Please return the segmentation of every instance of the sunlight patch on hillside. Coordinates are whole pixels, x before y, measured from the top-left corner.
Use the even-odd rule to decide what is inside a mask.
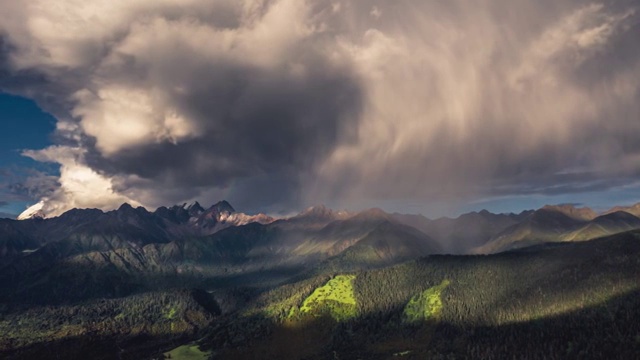
[[[210,352],[205,352],[201,351],[197,345],[190,344],[188,345],[181,346],[171,351],[163,354],[167,359],[178,360],[204,360],[209,358]]]
[[[353,285],[353,280],[357,277],[354,275],[339,275],[330,280],[323,286],[316,289],[303,303],[300,309],[300,313],[320,314],[326,311],[337,321],[343,321],[352,318],[356,316],[356,300]]]
[[[419,294],[413,296],[405,307],[403,313],[404,319],[409,322],[423,321],[431,319],[437,316],[442,311],[443,305],[442,298],[441,298],[443,290],[450,284],[451,281],[444,279],[441,284],[430,288]]]

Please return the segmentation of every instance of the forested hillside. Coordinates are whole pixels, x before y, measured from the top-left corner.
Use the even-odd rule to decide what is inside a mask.
[[[346,274],[351,278],[355,308],[350,308],[345,300],[338,300],[331,294],[319,301],[317,292],[331,289],[331,276],[324,276],[284,286],[262,294],[239,316],[213,327],[211,334],[200,342],[202,348],[211,350],[221,358],[269,358],[348,359],[365,358],[370,359],[479,358],[494,359],[515,358],[534,359],[557,358],[633,358],[640,353],[640,281],[640,233],[628,233],[614,237],[580,243],[550,245],[490,256],[432,256],[389,268]],[[309,298],[314,298],[313,307],[309,310]],[[340,278],[344,274],[335,274],[334,280]],[[334,316],[345,312],[351,316]]]

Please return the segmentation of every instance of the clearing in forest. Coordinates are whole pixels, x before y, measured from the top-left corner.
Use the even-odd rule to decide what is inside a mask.
[[[315,289],[313,293],[305,299],[300,309],[300,313],[308,313],[317,314],[327,311],[337,321],[343,321],[352,318],[356,316],[356,300],[353,285],[353,280],[357,277],[354,275],[339,275],[328,281],[324,286]]]

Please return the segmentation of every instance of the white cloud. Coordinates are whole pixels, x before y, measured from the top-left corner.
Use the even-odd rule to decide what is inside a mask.
[[[187,119],[178,114],[176,110],[169,108],[160,100],[154,99],[148,90],[137,88],[111,85],[101,88],[96,95],[87,90],[82,90],[75,94],[74,98],[79,102],[71,114],[82,119],[80,124],[85,134],[96,138],[98,149],[107,156],[132,146],[137,146],[169,140],[175,143],[198,135],[198,128]]]
[[[39,161],[60,163],[60,175],[58,180],[60,186],[41,200],[36,208],[30,208],[25,211],[25,216],[35,210],[39,211],[48,216],[57,216],[72,208],[99,208],[107,210],[114,209],[126,202],[134,206],[141,206],[140,202],[114,191],[114,179],[106,177],[98,173],[84,163],[84,149],[59,146],[53,146],[40,151],[26,151],[24,155]]]

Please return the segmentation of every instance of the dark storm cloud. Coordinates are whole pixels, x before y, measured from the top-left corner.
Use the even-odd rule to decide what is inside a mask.
[[[46,79],[44,75],[36,70],[31,70],[13,71],[10,61],[10,54],[16,50],[14,45],[9,41],[8,37],[0,32],[0,90],[13,92],[26,93],[29,87],[36,86],[39,88],[46,83]]]
[[[59,120],[64,119],[69,119],[74,103],[69,97],[84,82],[85,72],[69,73],[62,77],[58,77],[53,74],[47,73],[37,68],[22,68],[16,69],[11,62],[11,55],[17,51],[17,46],[12,43],[8,35],[3,33],[0,25],[0,91],[29,98],[35,101],[39,107]],[[77,145],[77,141],[70,138],[64,130],[50,135],[53,142],[59,145]]]
[[[57,180],[57,176],[53,176],[38,172],[34,172],[27,176],[22,175],[13,179],[13,181],[8,183],[3,186],[5,191],[14,200],[36,200],[51,195],[60,185]]]
[[[0,207],[9,206],[16,202],[33,202],[51,195],[60,185],[57,181],[57,177],[32,169],[11,166],[6,168],[0,168]]]
[[[288,169],[303,171],[312,167],[341,141],[346,139],[352,131],[360,108],[361,96],[356,79],[344,70],[340,72],[326,66],[320,58],[312,61],[308,75],[301,79],[282,72],[267,72],[227,64],[213,69],[195,80],[188,94],[176,96],[173,100],[180,112],[195,120],[202,132],[195,138],[174,143],[170,141],[139,146],[133,145],[107,158],[99,156],[92,159],[92,165],[114,174],[134,174],[147,179],[156,179],[176,187],[211,186],[226,186],[234,179],[255,175],[276,174]]]

